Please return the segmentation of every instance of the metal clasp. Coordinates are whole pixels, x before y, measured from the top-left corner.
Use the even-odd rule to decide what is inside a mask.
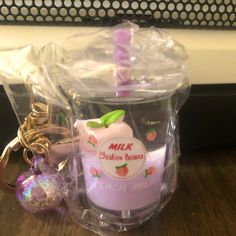
[[[16,137],[7,145],[3,151],[3,152],[0,158],[0,187],[5,190],[11,192],[15,190],[15,185],[12,184],[7,182],[5,176],[5,169],[9,160],[9,158],[13,150],[15,152],[19,150],[22,146],[18,138],[19,137]]]

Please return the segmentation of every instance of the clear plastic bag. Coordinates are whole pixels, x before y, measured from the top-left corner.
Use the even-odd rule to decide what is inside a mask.
[[[112,28],[107,28],[91,34],[77,35],[67,39],[62,48],[52,43],[40,49],[36,54],[30,46],[0,52],[0,70],[5,88],[12,105],[21,125],[25,122],[24,117],[28,115],[31,107],[42,103],[47,105],[48,119],[34,128],[41,131],[42,135],[48,139],[47,153],[45,162],[57,170],[58,175],[63,176],[64,185],[63,196],[66,201],[71,216],[79,224],[101,235],[107,231],[126,231],[141,224],[159,212],[168,201],[176,188],[177,162],[179,155],[178,120],[177,113],[188,96],[189,84],[185,72],[185,63],[187,56],[183,47],[164,32],[151,28],[141,29],[136,25],[129,23],[125,23]],[[29,149],[37,156],[40,149],[33,149],[31,140],[27,140]]]

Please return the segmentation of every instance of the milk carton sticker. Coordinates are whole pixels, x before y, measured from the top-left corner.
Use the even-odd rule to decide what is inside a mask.
[[[97,153],[101,166],[105,173],[115,178],[122,179],[129,179],[136,176],[142,168],[145,162],[146,156],[146,152],[143,144],[134,138],[124,137],[117,137],[108,140],[101,144],[98,149]]]

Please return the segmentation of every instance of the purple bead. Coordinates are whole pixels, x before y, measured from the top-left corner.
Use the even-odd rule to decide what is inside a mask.
[[[55,208],[59,205],[62,200],[63,196],[62,191],[63,183],[62,179],[57,172],[47,171],[43,173],[39,174],[34,173],[33,169],[28,170],[30,171],[25,172],[17,179],[16,190],[16,196],[22,206],[28,211],[34,213]]]

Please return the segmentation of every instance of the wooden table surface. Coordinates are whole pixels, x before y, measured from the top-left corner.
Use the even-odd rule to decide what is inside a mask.
[[[179,181],[177,191],[171,200],[158,216],[137,229],[124,233],[118,234],[124,236],[207,236],[236,236],[236,150],[217,150],[215,151],[204,151],[185,154],[180,159]],[[33,215],[24,211],[16,200],[16,196],[0,192],[0,236],[68,236],[91,236],[95,234],[82,228],[74,223],[68,215],[64,207],[61,207],[58,211],[37,215]],[[12,169],[19,171],[19,160],[10,165]]]

